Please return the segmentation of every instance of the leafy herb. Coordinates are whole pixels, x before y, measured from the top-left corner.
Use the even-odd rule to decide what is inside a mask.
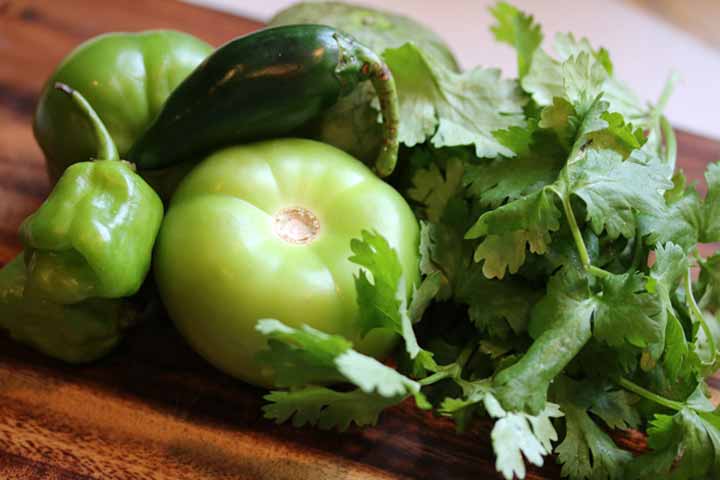
[[[405,347],[396,359],[408,376],[355,352],[345,340],[305,328],[295,330],[268,319],[258,326],[269,337],[269,351],[260,356],[275,372],[278,386],[289,390],[270,393],[266,414],[273,419],[328,428],[374,424],[383,409],[413,396],[418,406],[452,418],[462,431],[481,415],[496,421],[491,434],[498,471],[507,479],[525,477],[525,461],[542,466],[545,455],[556,454],[564,476],[574,479],[716,478],[720,473],[720,416],[705,394],[704,379],[719,367],[720,253],[703,259],[696,244],[720,241],[720,163],[708,166],[705,197],[675,169],[676,149],[674,134],[662,112],[675,82],[672,76],[656,105],[642,103],[617,77],[608,52],[570,34],[556,35],[553,56],[541,47],[543,33],[533,17],[502,1],[490,9],[496,21],[491,28],[496,39],[517,49],[518,80],[504,80],[496,70],[477,68],[460,74],[449,70],[412,43],[382,52],[397,80],[401,98],[400,133],[408,162],[394,184],[413,206],[421,222],[420,269],[424,278],[409,297],[399,260],[383,237],[365,231],[353,244],[360,329],[388,328],[404,339]],[[612,430],[647,428],[650,452],[636,457],[612,440]],[[328,383],[346,384],[341,390],[330,389]],[[698,281],[693,281],[692,267],[699,267]]]

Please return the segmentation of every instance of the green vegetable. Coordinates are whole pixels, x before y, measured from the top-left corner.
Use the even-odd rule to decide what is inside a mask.
[[[359,352],[378,357],[388,354],[398,334],[412,333],[408,320],[386,309],[405,307],[419,276],[417,263],[418,223],[403,198],[358,161],[335,148],[309,140],[284,139],[228,148],[210,155],[187,176],[173,197],[157,242],[154,270],[159,290],[172,319],[193,347],[213,364],[240,379],[267,386],[273,378],[270,371],[260,368],[254,355],[267,345],[262,335],[254,329],[258,319],[275,318],[295,329],[305,324],[331,335],[341,335],[354,343]],[[373,260],[373,252],[383,252],[381,260]],[[364,273],[363,266],[372,274],[372,280]],[[188,255],[189,251],[204,253]]]
[[[394,170],[397,154],[397,98],[392,74],[376,54],[352,38],[329,27],[317,25],[295,25],[267,29],[233,40],[218,49],[171,94],[157,118],[135,143],[127,158],[142,168],[160,168],[185,160],[197,160],[214,148],[247,141],[290,134],[355,89],[358,83],[369,79],[379,97],[383,118],[384,142],[374,166],[379,176],[387,176]]]
[[[58,82],[70,85],[84,96],[104,121],[123,159],[134,142],[153,120],[172,91],[212,50],[211,46],[187,34],[166,30],[156,30],[137,33],[110,33],[93,38],[79,46],[66,57],[47,81],[40,95],[33,123],[35,138],[45,154],[48,172],[52,183],[56,182],[69,165],[89,158],[96,150],[95,136],[83,116],[54,86]],[[170,193],[182,172],[149,173],[145,178],[166,195]]]
[[[28,291],[26,285],[28,280],[22,253],[0,270],[0,329],[7,330],[13,339],[52,357],[71,363],[82,363],[96,360],[111,351],[121,339],[126,328],[137,320],[139,311],[134,305],[123,300],[92,299],[73,304],[59,304]]]
[[[380,56],[388,49],[401,47],[407,42],[412,42],[436,62],[452,72],[458,72],[457,61],[444,41],[426,27],[407,17],[352,4],[333,2],[299,2],[277,13],[269,22],[270,26],[301,24],[321,24],[331,26],[354,37]],[[311,137],[339,148],[369,164],[374,160],[381,148],[383,136],[376,109],[372,105],[376,94],[369,85],[362,85],[343,98],[307,126],[306,133]],[[396,75],[402,70],[393,70]]]
[[[418,405],[424,408],[426,401],[420,392],[419,384],[372,358],[361,354],[352,349],[352,344],[342,337],[327,335],[308,326],[296,330],[276,320],[265,319],[258,322],[257,331],[268,338],[268,349],[259,352],[258,359],[270,365],[274,372],[276,385],[285,387],[302,386],[306,384],[344,381],[356,386],[354,390],[341,392],[324,387],[312,386],[287,392],[278,390],[264,397],[272,403],[264,408],[266,418],[273,419],[280,423],[292,418],[294,426],[316,425],[324,429],[337,428],[344,431],[353,423],[359,426],[375,424],[382,409],[397,404],[413,394]]]
[[[704,259],[696,244],[719,241],[720,163],[707,166],[705,197],[675,169],[677,150],[674,134],[662,113],[675,81],[672,77],[654,106],[640,101],[618,78],[608,52],[570,34],[556,35],[553,56],[541,48],[543,33],[532,17],[501,1],[490,10],[497,21],[491,28],[497,40],[517,49],[518,80],[504,80],[489,70],[450,71],[421,45],[406,44],[383,50],[383,57],[395,75],[400,99],[400,135],[407,161],[393,181],[409,200],[421,222],[420,262],[422,281],[407,306],[397,299],[391,258],[378,237],[363,235],[352,247],[374,281],[357,281],[358,298],[377,307],[360,316],[369,325],[385,325],[403,334],[405,347],[394,360],[406,379],[388,376],[388,388],[411,379],[420,386],[420,393],[405,391],[399,398],[425,396],[418,405],[454,419],[460,431],[468,428],[477,417],[486,416],[496,421],[490,434],[498,471],[507,479],[526,477],[526,462],[542,466],[544,456],[555,453],[564,477],[583,479],[716,478],[720,473],[720,413],[709,400],[705,379],[720,367],[720,252]],[[393,405],[397,399],[377,394],[361,402],[358,392],[344,394],[357,381],[342,374],[337,364],[324,363],[322,379],[346,385],[337,390],[317,386],[317,379],[290,369],[291,362],[271,340],[271,350],[260,358],[295,380],[268,396],[267,416],[328,427],[375,423],[384,405]],[[615,441],[612,430],[647,429],[650,451],[638,456]],[[327,346],[284,336],[283,343],[292,345],[292,358],[319,359]],[[356,359],[351,366],[365,373],[364,360]],[[263,329],[259,329],[273,340],[279,329]],[[693,268],[699,268],[699,279],[693,281]]]
[[[153,246],[163,217],[162,201],[148,184],[135,173],[131,165],[120,160],[112,138],[100,119],[83,96],[62,83],[56,87],[67,95],[66,100],[84,116],[96,138],[97,146],[96,160],[74,164],[65,171],[50,195],[37,212],[25,220],[20,229],[20,235],[25,248],[28,289],[56,303],[67,304],[80,302],[89,298],[118,298],[130,296],[138,291],[150,267]]]

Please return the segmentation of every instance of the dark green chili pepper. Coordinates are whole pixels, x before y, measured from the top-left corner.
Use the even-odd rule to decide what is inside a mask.
[[[134,294],[140,287],[149,269],[154,242],[163,216],[163,207],[160,198],[144,180],[136,174],[132,165],[120,160],[111,136],[88,102],[77,92],[62,84],[56,87],[69,95],[76,107],[86,118],[97,140],[97,160],[72,164],[67,168],[44,204],[21,225],[20,234],[25,250],[28,291],[59,304],[77,303],[89,298],[119,298]]]
[[[353,91],[360,82],[370,79],[378,96],[383,118],[384,144],[374,166],[380,176],[389,175],[394,169],[398,148],[397,126],[399,114],[397,95],[391,72],[375,53],[352,38],[330,27],[318,25],[293,25],[267,29],[233,40],[218,49],[192,72],[169,97],[157,118],[133,146],[127,157],[141,169],[160,168],[192,158],[199,160],[203,154],[219,146],[264,138],[289,135],[331,106],[341,97]]]

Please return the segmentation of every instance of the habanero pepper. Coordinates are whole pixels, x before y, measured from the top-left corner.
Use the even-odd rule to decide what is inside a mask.
[[[330,27],[319,25],[293,25],[267,29],[233,40],[219,48],[191,73],[171,94],[156,119],[132,147],[127,158],[141,170],[165,167],[187,160],[198,160],[215,148],[259,139],[292,135],[305,124],[336,103],[339,98],[349,94],[363,81],[370,80],[378,96],[383,121],[384,143],[375,162],[376,173],[381,176],[388,176],[395,167],[398,148],[397,128],[399,117],[397,93],[391,71],[376,54],[353,38]]]
[[[80,93],[63,84],[59,84],[55,87],[66,93],[89,124],[97,142],[97,160],[77,163],[67,168],[48,198],[39,210],[25,220],[20,229],[21,240],[25,247],[28,292],[61,304],[72,304],[91,298],[119,298],[129,296],[137,292],[149,271],[153,247],[163,216],[163,203],[153,189],[136,173],[132,165],[119,159],[118,152],[107,129],[89,104]]]

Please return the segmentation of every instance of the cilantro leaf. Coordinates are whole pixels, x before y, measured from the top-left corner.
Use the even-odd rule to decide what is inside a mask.
[[[577,131],[577,126],[578,117],[574,107],[569,101],[562,97],[558,96],[553,98],[553,102],[541,111],[541,119],[539,123],[539,127],[553,131],[557,136],[561,144],[566,150],[570,150],[574,141]]]
[[[627,238],[633,238],[637,227],[637,213],[660,215],[664,212],[665,202],[662,195],[664,191],[672,186],[653,163],[647,164],[636,161],[634,155],[624,162],[621,155],[611,150],[600,150],[588,149],[574,162],[566,167],[567,175],[561,189],[582,199],[587,209],[587,218],[590,222],[594,232],[599,235],[605,230],[611,239],[622,235]]]
[[[357,293],[358,315],[358,322],[364,334],[375,328],[387,328],[402,336],[408,353],[413,360],[422,350],[419,346],[412,326],[413,322],[408,313],[406,278],[396,252],[380,234],[361,231],[361,239],[352,239],[351,244],[352,255],[348,260],[362,267],[354,278]],[[373,282],[368,278],[368,273],[372,274]],[[427,295],[428,291],[423,291],[423,295]]]
[[[547,251],[550,240],[550,233],[559,229],[561,213],[555,203],[555,196],[546,189],[541,189],[532,194],[493,210],[482,215],[466,234],[467,239],[486,237],[476,250],[474,257],[477,262],[484,260],[483,272],[489,278],[503,278],[506,270],[512,273],[516,273],[525,260],[527,245],[531,252],[541,254]]]
[[[478,405],[482,406],[489,415],[497,420],[491,433],[491,437],[496,457],[496,469],[508,480],[515,478],[524,478],[526,471],[524,459],[535,465],[542,466],[544,456],[551,452],[553,442],[559,438],[550,419],[562,417],[562,413],[556,404],[549,403],[536,415],[531,415],[521,412],[507,412],[496,398],[489,382],[485,379],[472,382],[457,380],[463,390],[463,398],[446,398],[439,409],[442,414],[464,419],[464,413]]]
[[[399,94],[401,120],[399,130],[400,141],[410,147],[428,141],[435,147],[474,145],[477,157],[513,156],[514,152],[500,143],[491,133],[496,130],[506,129],[512,126],[523,126],[522,107],[526,100],[518,94],[515,81],[501,79],[499,70],[477,68],[458,74],[432,61],[414,44],[408,43],[398,48],[384,50],[383,57],[393,73]]]
[[[700,272],[697,284],[698,291],[702,292],[699,302],[705,307],[714,310],[720,308],[720,250],[713,255],[699,262]]]
[[[701,478],[716,478],[720,473],[720,416],[716,413],[696,410],[686,406],[673,416],[657,414],[648,430],[649,437],[648,444],[653,451],[640,457],[629,466],[627,477],[633,479],[656,478],[660,475],[670,478],[687,480]]]
[[[647,287],[648,291],[657,295],[662,305],[666,319],[665,345],[663,361],[670,379],[675,380],[680,373],[688,356],[689,351],[682,325],[679,320],[672,302],[671,293],[675,292],[687,271],[689,264],[686,254],[681,247],[672,243],[668,243],[664,245],[658,245],[656,249],[656,260],[650,271]]]
[[[437,163],[431,163],[427,168],[419,169],[415,172],[412,178],[412,186],[408,191],[408,197],[424,205],[427,219],[435,223],[439,222],[449,200],[461,190],[464,171],[463,162],[458,157],[449,157],[443,162],[444,168],[440,168]]]
[[[706,171],[705,176],[707,187],[707,194],[703,202],[703,214],[704,221],[700,241],[706,243],[716,242],[720,241],[720,162],[709,165]]]
[[[478,199],[479,205],[496,208],[506,201],[516,200],[554,182],[562,166],[557,155],[542,154],[525,154],[512,159],[501,158],[481,164],[470,164],[466,166],[463,183],[468,186],[468,193]]]
[[[515,48],[517,52],[518,72],[518,77],[523,78],[528,72],[533,55],[542,42],[543,38],[541,27],[536,23],[531,15],[527,15],[506,2],[498,2],[490,11],[498,23],[490,27],[497,41],[506,43]]]
[[[578,115],[583,116],[592,108],[593,104],[602,92],[602,87],[606,77],[606,72],[600,63],[595,61],[591,56],[586,53],[581,53],[568,59],[561,64],[564,93],[565,91],[565,96],[573,105]]]
[[[645,214],[640,216],[640,234],[646,238],[649,245],[661,244],[672,242],[682,247],[684,251],[688,252],[695,247],[698,242],[703,226],[702,202],[695,188],[691,186],[686,186],[686,179],[682,172],[678,172],[672,177],[673,187],[665,192],[666,208],[659,214]]]
[[[593,336],[617,348],[627,342],[637,347],[643,348],[653,345],[660,345],[660,353],[664,345],[665,323],[666,317],[662,314],[664,307],[657,296],[645,291],[646,280],[642,274],[638,273],[633,274],[611,275],[600,280],[602,285],[602,295],[595,295],[596,308],[593,323]]]
[[[523,127],[516,126],[512,126],[506,129],[495,130],[492,135],[503,145],[511,150],[516,154],[520,155],[529,153],[531,145],[533,142],[533,135],[537,127],[537,122],[533,119],[529,117],[527,126]]]
[[[534,304],[540,296],[536,289],[516,278],[499,280],[489,280],[477,270],[471,270],[458,286],[456,292],[456,300],[469,305],[468,312],[470,321],[482,332],[486,332],[490,337],[506,339],[513,333],[519,335],[527,331],[531,311]]]
[[[629,122],[626,123],[622,115],[618,113],[605,112],[600,116],[609,126],[605,129],[594,132],[589,135],[588,140],[594,149],[611,149],[621,154],[623,158],[627,158],[633,150],[641,148],[646,143],[646,139],[643,130],[635,127]]]
[[[595,307],[586,278],[569,268],[564,268],[550,279],[546,296],[533,309],[530,327],[530,333],[535,340],[519,361],[499,372],[493,380],[493,387],[499,400],[506,409],[514,411],[540,412],[544,407],[549,386],[554,379],[577,354],[592,336],[591,320]]]
[[[560,404],[565,416],[566,433],[565,437],[555,450],[558,455],[558,461],[563,464],[561,475],[576,479],[623,479],[623,467],[633,458],[630,453],[617,447],[609,436],[599,428],[587,413],[586,409],[577,406],[573,404]]]
[[[574,480],[587,479],[623,479],[624,467],[633,457],[630,453],[617,447],[610,437],[602,430],[588,414],[591,409],[608,423],[620,426],[638,422],[637,412],[628,405],[628,398],[624,392],[609,391],[591,382],[578,382],[566,377],[560,377],[554,385],[552,394],[565,414],[565,436],[562,441],[555,449],[559,462],[563,465],[561,474]],[[622,414],[613,410],[616,405],[622,409]]]
[[[358,426],[376,425],[381,412],[386,408],[398,403],[397,399],[367,394],[359,390],[347,392],[340,392],[323,387],[306,387],[300,390],[286,391],[274,391],[263,397],[270,403],[262,407],[266,418],[282,423],[291,419],[294,427],[301,427],[305,425],[315,426],[325,430],[335,428],[344,432],[353,422]]]
[[[293,425],[300,426],[306,424],[317,425],[321,428],[337,428],[343,431],[353,422],[359,425],[375,424],[382,409],[400,402],[410,396],[414,396],[418,405],[425,407],[427,403],[421,393],[419,384],[372,358],[352,350],[350,342],[339,336],[329,335],[307,326],[298,329],[292,328],[274,319],[259,320],[256,329],[268,338],[268,349],[258,354],[258,360],[272,368],[276,385],[282,387],[304,387],[289,392],[274,391],[264,398],[272,403],[264,407],[266,417],[281,423],[293,417]],[[358,388],[349,392],[340,392],[326,388],[311,386],[318,383],[332,383],[347,382]]]
[[[677,379],[681,374],[687,365],[687,361],[690,352],[683,328],[677,316],[674,312],[668,311],[667,324],[665,336],[666,340],[663,359],[663,363],[666,369],[669,379],[673,381]]]
[[[544,106],[551,105],[555,97],[564,97],[564,90],[561,63],[555,60],[542,49],[537,49],[534,53],[530,68],[527,74],[521,79],[521,85],[524,91],[530,94],[535,102],[539,105]]]
[[[637,428],[640,424],[641,420],[638,411],[633,405],[638,400],[633,395],[623,390],[604,390],[595,394],[592,400],[589,411],[603,420],[610,429],[620,429]]]
[[[522,80],[522,86],[540,106],[552,105],[553,98],[565,96],[565,79],[562,64],[572,58],[587,57],[581,63],[589,65],[595,65],[599,67],[590,67],[593,72],[592,76],[598,82],[602,81],[597,91],[602,91],[604,99],[609,103],[609,111],[620,113],[624,118],[640,119],[639,128],[649,127],[653,117],[644,107],[642,103],[628,87],[616,78],[607,51],[603,49],[595,50],[586,39],[576,40],[572,34],[558,33],[555,38],[555,49],[558,55],[558,60],[554,59],[544,51],[540,49],[535,51],[529,72]]]
[[[260,361],[267,364],[273,368],[276,386],[293,387],[322,382],[345,380],[357,386],[366,393],[376,392],[382,396],[391,396],[415,393],[419,391],[418,384],[372,358],[353,351],[350,342],[339,336],[326,334],[306,325],[299,329],[292,328],[275,319],[263,319],[258,322],[256,329],[269,339],[268,350],[261,351],[258,357]],[[306,371],[334,372],[332,378],[307,374]]]
[[[258,322],[256,329],[269,339],[268,343],[269,349],[261,351],[258,355],[258,360],[273,368],[275,385],[282,387],[293,387],[308,384],[338,381],[343,379],[334,363],[334,359],[352,348],[352,344],[340,336],[331,336],[307,326],[300,329],[293,329],[274,319],[265,319]]]
[[[571,57],[580,53],[586,53],[590,55],[602,65],[608,74],[613,74],[613,68],[608,52],[603,47],[595,51],[587,38],[576,39],[573,33],[568,33],[558,32],[555,37],[554,42],[554,48],[560,60],[563,61]]]
[[[508,413],[496,422],[491,433],[491,437],[496,457],[496,468],[507,480],[511,480],[516,477],[524,479],[526,471],[523,456],[528,462],[542,467],[543,457],[551,452],[552,442],[557,440],[557,434],[549,419],[563,416],[557,405],[548,404],[544,410],[537,415],[533,416],[522,413]]]

